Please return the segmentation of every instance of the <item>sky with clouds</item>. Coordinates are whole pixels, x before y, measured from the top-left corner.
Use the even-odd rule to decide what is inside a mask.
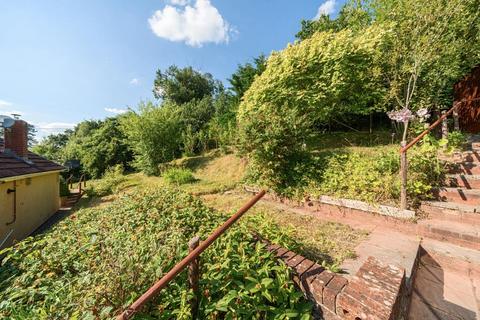
[[[225,82],[240,63],[244,63],[261,54],[281,49],[294,40],[302,19],[311,19],[323,14],[335,16],[345,0],[235,0],[147,0],[143,1],[111,0],[41,0],[0,1],[0,114],[17,114],[37,127],[40,137],[72,127],[84,119],[97,119],[123,113],[137,105],[139,101],[153,99],[152,88],[155,71],[159,68],[164,69],[173,64],[183,67],[189,65],[206,72]]]

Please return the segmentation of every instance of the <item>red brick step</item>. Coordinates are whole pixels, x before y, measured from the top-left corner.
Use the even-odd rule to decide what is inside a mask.
[[[423,220],[418,223],[418,233],[422,236],[437,240],[444,241],[468,248],[479,250],[480,248],[480,226],[476,225],[472,225],[450,221],[447,221],[435,219]]]
[[[458,188],[439,188],[433,190],[433,194],[438,200],[452,202],[456,203],[476,206],[480,205],[480,190],[473,190]]]
[[[480,206],[472,206],[448,202],[434,201],[427,201],[423,202],[420,208],[423,212],[427,213],[429,218],[440,220],[448,221],[465,223],[467,224],[480,226]]]
[[[480,175],[480,163],[474,162],[464,162],[456,165],[454,168],[450,169],[450,174],[459,174],[476,175]]]
[[[469,189],[480,189],[480,175],[470,175],[458,174],[455,174],[451,175],[447,175],[446,182],[447,187],[457,187]]]

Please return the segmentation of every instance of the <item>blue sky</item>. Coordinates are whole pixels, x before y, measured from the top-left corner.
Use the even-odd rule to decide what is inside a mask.
[[[152,99],[152,84],[157,68],[164,69],[173,64],[180,66],[190,65],[199,70],[212,73],[214,77],[225,82],[240,63],[245,63],[261,53],[269,54],[273,50],[280,50],[293,41],[301,20],[314,18],[319,11],[335,15],[344,0],[318,0],[146,0],[142,1],[112,0],[30,0],[0,1],[0,115],[16,111],[22,114],[22,118],[36,125],[39,131],[39,137],[64,129],[86,119],[100,119],[130,107],[135,107],[140,100]]]

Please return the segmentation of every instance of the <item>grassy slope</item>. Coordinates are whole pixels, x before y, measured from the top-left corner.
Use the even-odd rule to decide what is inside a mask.
[[[301,252],[308,257],[335,269],[343,260],[354,256],[354,249],[359,242],[365,238],[366,233],[338,223],[328,223],[313,217],[304,216],[280,210],[267,203],[261,202],[251,209],[248,215],[263,215],[272,221],[299,243]],[[244,161],[231,154],[227,155],[220,155],[210,154],[205,156],[179,159],[175,161],[176,165],[192,169],[197,180],[196,182],[177,186],[181,189],[195,195],[200,196],[207,205],[220,211],[232,213],[247,201],[251,196],[242,190],[242,179],[245,173],[246,166]],[[127,185],[160,188],[167,183],[160,177],[149,177],[142,174],[133,174],[128,176]]]

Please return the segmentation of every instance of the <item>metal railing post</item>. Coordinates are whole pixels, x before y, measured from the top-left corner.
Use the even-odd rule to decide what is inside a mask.
[[[445,116],[446,112],[447,111],[442,111],[442,119],[443,117],[442,124],[442,137],[443,139],[447,139],[448,137],[448,118]]]
[[[200,275],[199,263],[200,257],[198,257],[192,261],[189,266],[188,271],[188,281],[190,289],[193,291],[193,296],[191,300],[190,300],[192,316],[192,319],[197,319],[198,315],[200,295],[199,281]],[[189,254],[193,251],[198,247],[201,239],[197,236],[190,240],[189,245],[188,243],[189,249]]]
[[[401,210],[406,210],[407,208],[407,185],[408,167],[407,152],[406,150],[401,152],[400,157],[400,165],[401,187],[401,192],[400,196],[401,202],[400,206]],[[406,141],[402,141],[401,145],[403,149],[406,145]]]
[[[454,130],[456,131],[460,131],[459,116],[458,109],[456,108],[455,107],[453,112],[454,126]],[[457,103],[454,103],[454,107],[456,104]]]

